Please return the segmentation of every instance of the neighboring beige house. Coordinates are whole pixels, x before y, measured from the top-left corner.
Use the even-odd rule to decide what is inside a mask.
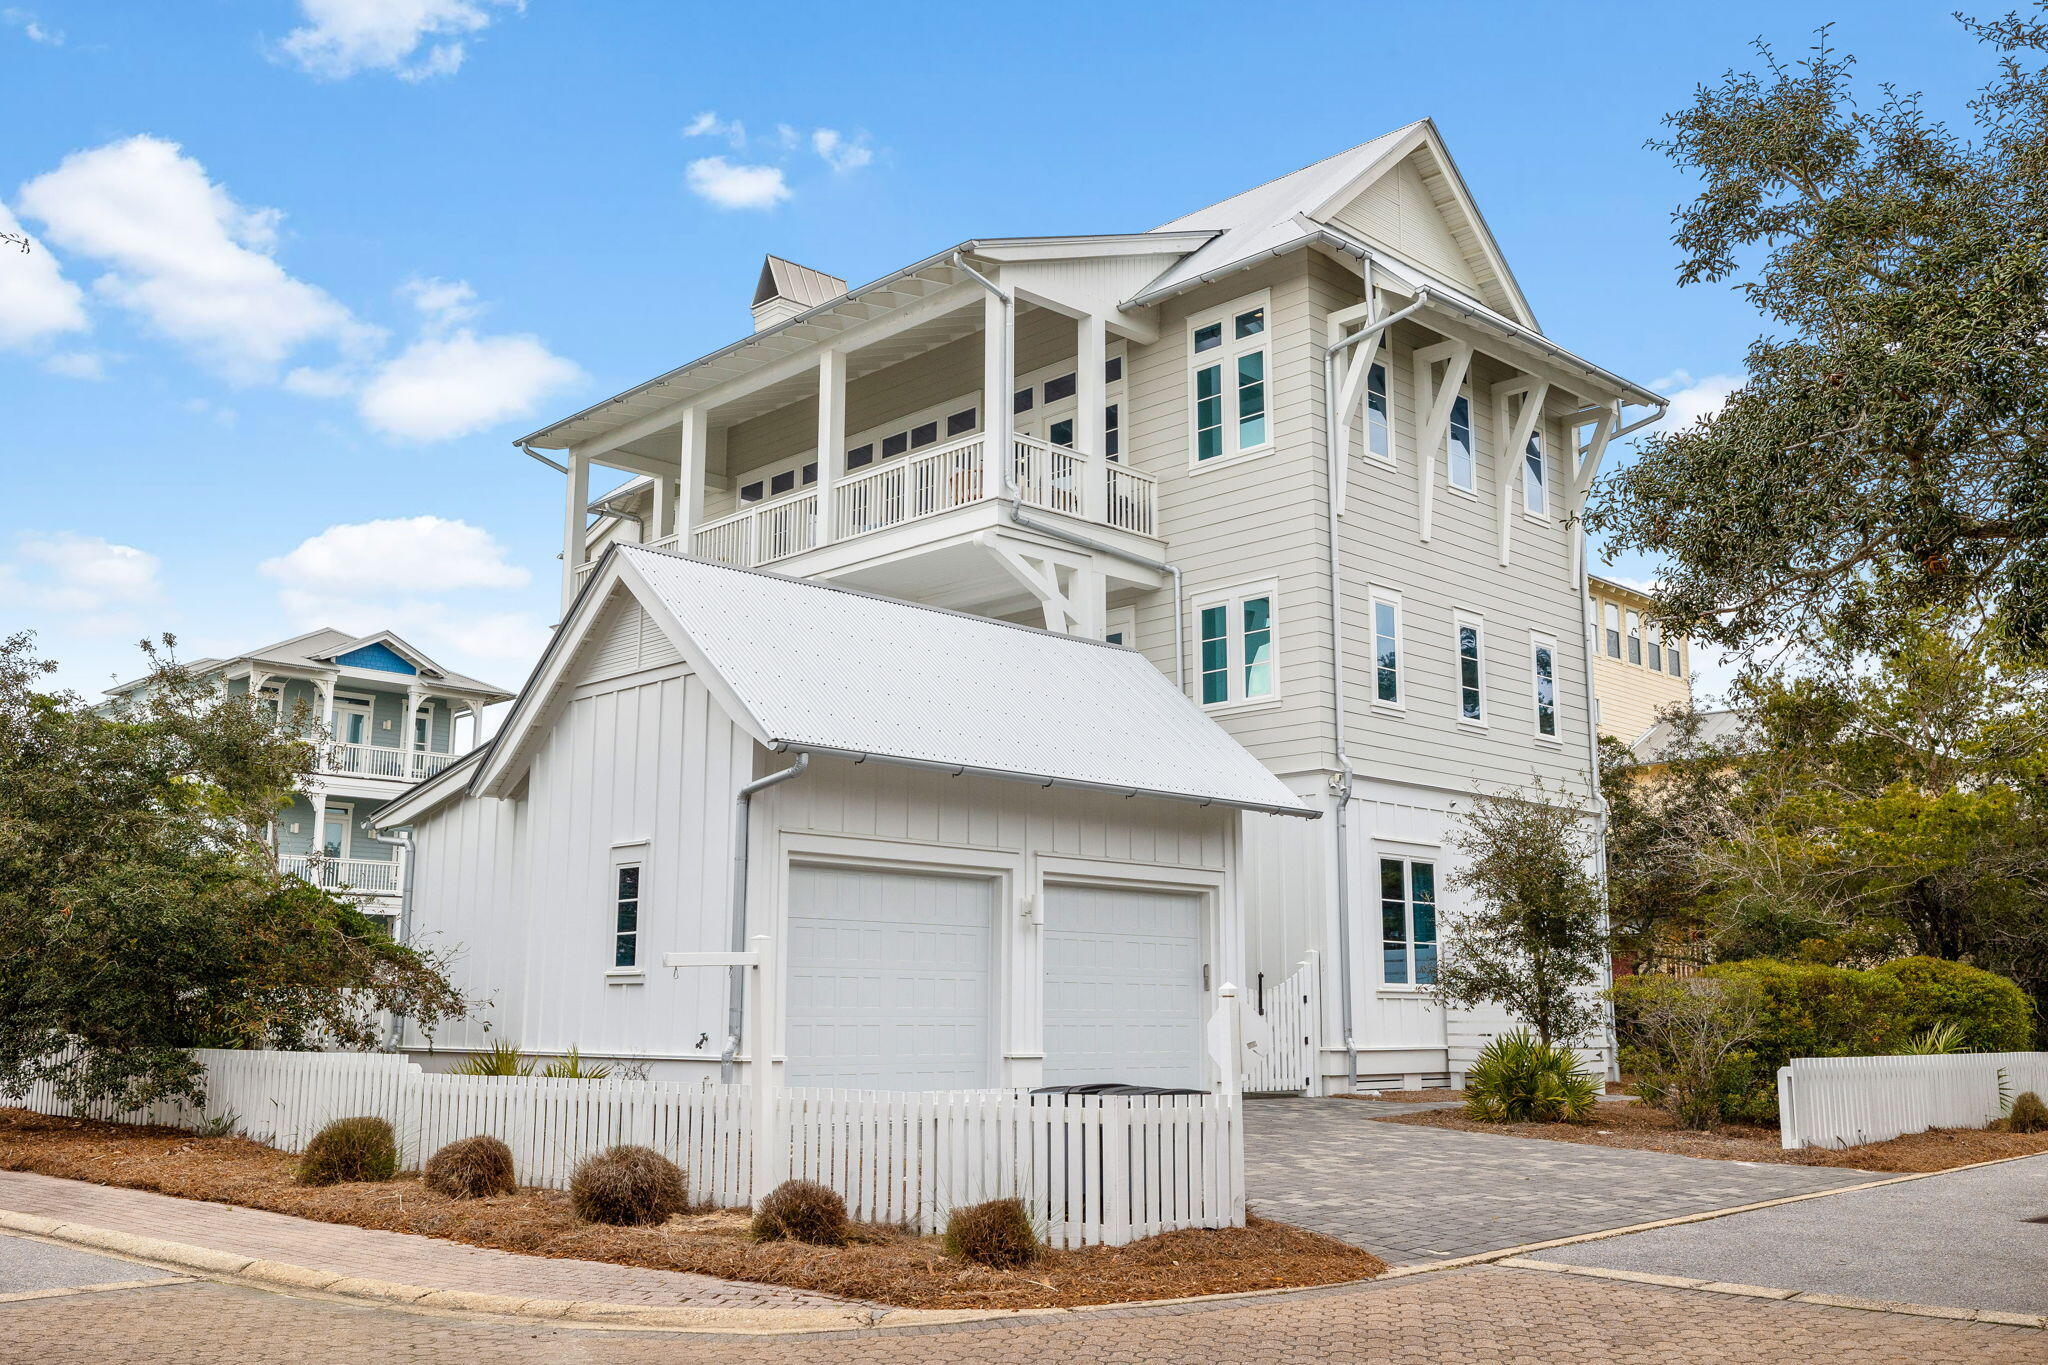
[[[1680,636],[1667,639],[1651,619],[1652,600],[1641,591],[1610,579],[1589,575],[1588,584],[1596,625],[1593,677],[1600,731],[1632,745],[1648,732],[1664,709],[1690,700],[1689,641]]]
[[[568,474],[562,547],[565,615],[608,545],[623,541],[1105,641],[1138,651],[1324,819],[1242,815],[1246,993],[1311,1004],[1312,1025],[1270,1045],[1306,1049],[1275,1064],[1310,1092],[1455,1075],[1503,1017],[1444,1012],[1433,999],[1438,913],[1457,914],[1449,833],[1474,791],[1548,786],[1588,796],[1594,787],[1593,623],[1579,513],[1610,442],[1662,414],[1659,395],[1575,355],[1545,335],[1432,122],[1417,122],[1145,232],[969,239],[850,291],[834,276],[770,258],[754,288],[754,332],[521,439],[523,449]],[[1144,925],[1112,919],[1098,926],[1149,971]],[[602,887],[564,909],[598,922]],[[594,469],[627,476],[593,504]],[[1070,856],[1087,859],[1101,836],[1079,829]],[[1041,936],[1032,904],[1000,911]],[[681,891],[655,883],[649,918]]]

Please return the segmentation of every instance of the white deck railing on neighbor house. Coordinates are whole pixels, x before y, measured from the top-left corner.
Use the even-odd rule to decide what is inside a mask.
[[[1777,1073],[1782,1148],[1818,1147],[1834,1149],[1882,1141],[1932,1128],[1981,1128],[2002,1115],[2002,1101],[2029,1090],[2048,1096],[2048,1052],[2011,1052],[1926,1056],[1882,1056],[1794,1059]]]
[[[397,857],[387,860],[333,858],[283,853],[279,858],[280,869],[326,890],[344,890],[377,895],[397,895],[401,889],[402,864]]]
[[[396,747],[334,742],[326,745],[320,761],[321,771],[337,774],[394,778],[415,781],[434,775],[456,760],[459,755],[407,750]]]
[[[890,1092],[771,1089],[772,1139],[788,1154],[775,1171],[827,1184],[842,1193],[854,1218],[940,1230],[952,1207],[1000,1196],[1023,1197],[1053,1245],[1119,1244],[1176,1228],[1236,1226],[1244,1222],[1240,1105],[1233,1093],[1150,1097],[1075,1097],[1006,1091]],[[442,1144],[478,1133],[496,1136],[511,1146],[520,1183],[561,1189],[580,1159],[619,1142],[651,1146],[684,1168],[692,1196],[726,1207],[744,1207],[752,1197],[753,1098],[745,1087],[617,1079],[597,1081],[465,1077],[427,1073],[400,1055],[203,1050],[194,1053],[205,1068],[203,1107],[162,1103],[134,1110],[88,1105],[85,1117],[189,1127],[224,1121],[254,1139],[296,1152],[328,1121],[366,1114],[390,1120],[399,1137],[401,1165],[415,1169]],[[0,1100],[45,1113],[73,1113],[48,1082]]]

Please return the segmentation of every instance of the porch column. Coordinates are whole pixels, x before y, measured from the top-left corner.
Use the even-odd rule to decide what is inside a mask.
[[[484,737],[483,730],[484,704],[473,701],[467,706],[472,722],[472,734],[471,747],[475,748],[482,744]],[[451,735],[451,750],[453,748]]]
[[[709,413],[707,409],[693,406],[684,411],[680,422],[678,471],[679,497],[675,511],[674,532],[679,538],[678,547],[683,553],[693,553],[694,532],[702,524],[709,448]]]
[[[326,804],[324,790],[315,790],[307,794],[312,810],[312,820],[310,850],[312,856],[318,858],[325,857],[324,832],[324,819]]]
[[[656,476],[653,486],[653,507],[649,525],[649,540],[655,542],[663,541],[674,533],[674,515],[677,479],[667,476]]]
[[[1012,303],[1008,300],[984,293],[984,359],[983,400],[985,409],[982,496],[989,498],[1001,497],[1015,458],[1012,446],[1012,398],[1014,386],[1011,352]]]
[[[406,693],[406,708],[399,740],[399,750],[402,756],[402,771],[412,780],[417,780],[424,775],[426,760],[422,756],[431,746],[431,716],[427,726],[427,743],[416,748],[415,736],[421,704],[428,699],[425,693],[417,688],[409,686]]]
[[[322,741],[331,741],[336,738],[334,728],[334,685],[331,679],[315,681],[318,734]],[[281,681],[279,702],[281,714],[283,707],[284,685]]]
[[[580,451],[572,450],[569,455],[563,545],[562,611],[566,611],[578,588],[577,570],[585,561],[585,552],[590,464],[589,458]]]
[[[846,354],[834,348],[821,352],[818,369],[817,432],[816,458],[818,474],[815,490],[815,529],[813,543],[817,545],[829,544],[837,538],[837,523],[834,512],[834,492],[845,446],[846,396]]]
[[[1108,502],[1107,490],[1105,405],[1106,323],[1100,315],[1085,315],[1077,321],[1077,446],[1087,459],[1081,472],[1082,486],[1081,512],[1084,518],[1098,524],[1106,521]]]

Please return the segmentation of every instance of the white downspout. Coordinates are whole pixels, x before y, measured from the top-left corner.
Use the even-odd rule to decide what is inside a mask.
[[[734,952],[747,952],[747,928],[750,816],[752,799],[758,792],[800,776],[809,766],[810,754],[801,752],[792,766],[768,774],[741,787],[736,795],[735,836],[731,906],[730,948]],[[737,966],[729,969],[728,1000],[728,1033],[721,1051],[721,1082],[728,1085],[733,1084],[743,1025],[746,968]],[[755,1066],[767,1066],[770,1060],[763,1054],[752,1059]],[[771,1036],[768,1028],[757,1031],[761,1038]]]

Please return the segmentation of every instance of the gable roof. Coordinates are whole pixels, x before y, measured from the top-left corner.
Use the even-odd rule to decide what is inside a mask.
[[[384,630],[359,637],[333,628],[320,628],[231,657],[194,660],[182,665],[188,672],[201,673],[250,662],[326,675],[338,671],[335,657],[371,644],[383,643],[415,664],[427,676],[451,690],[474,693],[493,700],[508,700],[512,694],[493,684],[442,668],[398,635]],[[107,695],[119,695],[147,680],[136,679],[107,690]]]
[[[468,788],[477,795],[509,795],[549,721],[555,696],[576,683],[568,666],[618,586],[634,594],[734,721],[770,750],[873,759],[924,768],[1314,817],[1293,793],[1140,654],[1122,647],[634,545],[616,545],[600,560]]]
[[[809,308],[828,302],[846,293],[846,280],[770,254],[765,257],[752,303],[756,306],[773,298],[785,298]]]

